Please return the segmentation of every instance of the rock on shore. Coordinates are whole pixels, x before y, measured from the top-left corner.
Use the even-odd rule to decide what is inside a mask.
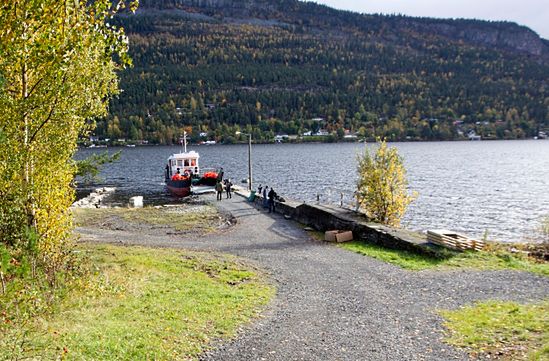
[[[79,200],[73,203],[72,208],[103,208],[102,202],[104,198],[110,195],[114,192],[116,188],[112,187],[105,187],[97,189],[91,193],[86,197]]]

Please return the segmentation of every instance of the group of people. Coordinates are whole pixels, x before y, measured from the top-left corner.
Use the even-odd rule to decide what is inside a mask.
[[[271,186],[270,190],[268,185],[264,187],[260,184],[258,187],[258,194],[262,194],[263,198],[263,208],[267,208],[269,209],[269,213],[273,212],[274,214],[275,210],[275,201],[277,198],[277,194]]]
[[[219,178],[216,183],[215,188],[217,195],[217,200],[220,201],[222,200],[222,196],[224,189],[226,192],[226,199],[232,198],[232,187],[233,185],[230,179],[220,180]]]

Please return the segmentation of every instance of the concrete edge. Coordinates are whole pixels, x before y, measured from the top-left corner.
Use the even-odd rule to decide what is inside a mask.
[[[370,222],[361,213],[341,208],[324,205],[303,203],[290,200],[286,200],[283,202],[276,201],[275,212],[281,214],[307,226],[323,232],[330,230],[339,230],[352,231],[355,239],[362,240],[388,248],[395,249],[404,250],[431,255],[435,254],[438,248],[427,241],[426,236],[422,234],[405,230],[392,228],[384,225]],[[263,208],[263,197],[260,195],[256,195],[253,203],[256,208]],[[248,201],[250,195],[249,191],[240,189],[234,192]]]

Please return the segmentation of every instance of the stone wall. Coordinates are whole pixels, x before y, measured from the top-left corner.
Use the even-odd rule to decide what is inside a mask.
[[[289,200],[282,202],[276,202],[275,207],[276,213],[279,213],[298,222],[323,232],[329,230],[351,230],[355,240],[363,240],[389,248],[411,250],[409,251],[431,254],[435,251],[435,247],[427,241],[425,235],[417,233],[389,227],[379,224],[368,222],[364,215],[360,213],[345,209],[326,205],[302,203]],[[261,208],[263,203],[263,198],[257,195],[254,202],[257,208]],[[241,196],[248,197],[248,193],[241,192]]]

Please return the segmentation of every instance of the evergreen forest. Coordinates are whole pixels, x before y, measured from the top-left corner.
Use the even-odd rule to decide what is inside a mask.
[[[121,74],[121,94],[111,102],[109,116],[98,120],[95,137],[156,144],[177,143],[185,130],[194,142],[209,140],[228,143],[243,141],[237,134],[251,133],[256,141],[272,142],[277,134],[291,135],[291,139],[336,141],[345,139],[385,137],[389,140],[448,140],[467,139],[472,133],[486,139],[518,139],[535,137],[549,129],[549,44],[529,29],[513,23],[470,20],[439,20],[398,16],[366,15],[332,9],[313,3],[287,0],[264,3],[260,1],[166,1],[144,0],[136,15],[119,16],[115,20],[128,33],[134,66]],[[304,134],[317,134],[321,129],[328,137],[300,137]]]

